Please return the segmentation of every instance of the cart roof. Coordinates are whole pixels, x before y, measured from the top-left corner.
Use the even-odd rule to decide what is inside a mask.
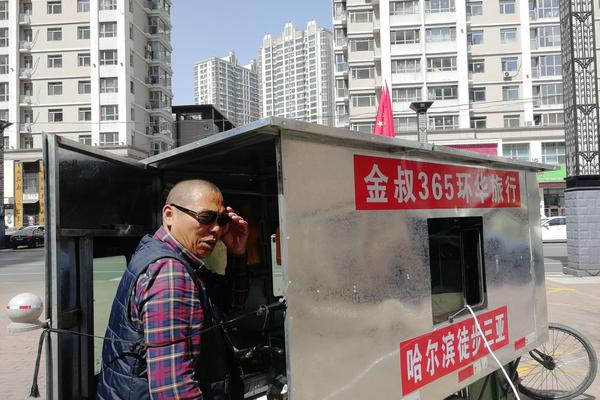
[[[253,122],[247,125],[220,133],[145,159],[141,160],[143,164],[159,167],[167,167],[213,154],[242,148],[249,145],[273,140],[274,136],[283,135],[301,138],[305,140],[333,144],[360,149],[376,150],[391,154],[398,153],[428,157],[449,162],[465,162],[477,165],[535,171],[556,170],[555,166],[537,163],[520,161],[468,151],[430,143],[425,144],[415,141],[363,133],[342,128],[337,128],[277,117],[270,117]]]

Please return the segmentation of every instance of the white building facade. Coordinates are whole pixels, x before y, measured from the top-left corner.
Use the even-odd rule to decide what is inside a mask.
[[[0,1],[0,118],[14,123],[4,133],[5,158],[4,199],[7,226],[43,223],[43,182],[40,168],[42,133],[56,134],[129,157],[140,158],[173,148],[171,104],[171,41],[170,0],[49,0],[44,2],[25,0]]]
[[[276,37],[269,34],[264,37],[262,46],[259,52],[259,64],[261,80],[261,113],[263,117],[278,116],[332,126],[334,122],[333,65],[332,33],[319,25],[314,21],[310,21],[304,31],[297,29],[291,22],[285,25],[282,36]]]
[[[195,64],[194,71],[195,104],[212,104],[236,126],[242,126],[260,118],[260,93],[258,67],[255,60],[244,66],[238,64],[235,54],[231,52],[226,58],[213,58]]]
[[[446,143],[469,149],[510,157],[557,164],[565,166],[559,9],[559,0],[333,0],[333,11],[335,75],[336,125],[372,133],[378,102],[383,84],[387,83],[391,91],[396,131],[399,136],[412,136],[417,127],[416,114],[408,108],[411,102],[425,100],[434,102],[428,113],[428,125],[431,141],[443,137]],[[483,139],[474,140],[473,135],[453,134],[459,132],[481,132]],[[551,214],[563,214],[564,204],[552,210]],[[557,185],[551,182],[547,184],[550,194]]]

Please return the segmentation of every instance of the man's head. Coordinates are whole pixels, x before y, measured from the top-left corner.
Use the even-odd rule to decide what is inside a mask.
[[[186,180],[176,184],[170,191],[162,211],[163,224],[176,240],[188,250],[198,257],[203,258],[208,257],[227,226],[219,226],[219,217],[211,223],[199,223],[197,219],[186,209],[196,213],[197,218],[199,213],[200,220],[209,220],[212,218],[201,218],[205,216],[211,217],[215,215],[211,211],[220,214],[226,212],[222,194],[216,186],[210,182],[202,180]]]

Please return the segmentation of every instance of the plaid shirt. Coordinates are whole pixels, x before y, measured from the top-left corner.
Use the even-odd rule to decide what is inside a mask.
[[[182,339],[203,327],[203,310],[196,285],[179,260],[166,258],[149,265],[147,271],[138,278],[131,300],[130,307],[132,320],[143,326],[146,344],[159,344]],[[199,385],[194,379],[194,367],[197,366],[200,353],[200,335],[195,335],[189,340],[184,340],[174,344],[158,347],[148,347],[146,355],[150,395],[152,399],[201,399],[202,395]],[[178,243],[168,231],[162,227],[154,234],[153,238],[162,241],[177,252],[199,273],[208,290],[213,281],[218,281],[220,287],[229,289],[229,293],[219,293],[219,298],[210,298],[225,311],[235,311],[241,309],[247,297],[249,284],[245,258],[228,253],[228,264],[225,276],[209,273],[204,266],[203,262]]]

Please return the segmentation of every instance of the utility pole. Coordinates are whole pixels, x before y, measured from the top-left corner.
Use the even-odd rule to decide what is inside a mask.
[[[13,124],[9,122],[4,120],[0,120],[0,185],[0,199],[1,203],[0,212],[0,248],[3,248],[5,245],[5,227],[4,194],[4,130]]]

